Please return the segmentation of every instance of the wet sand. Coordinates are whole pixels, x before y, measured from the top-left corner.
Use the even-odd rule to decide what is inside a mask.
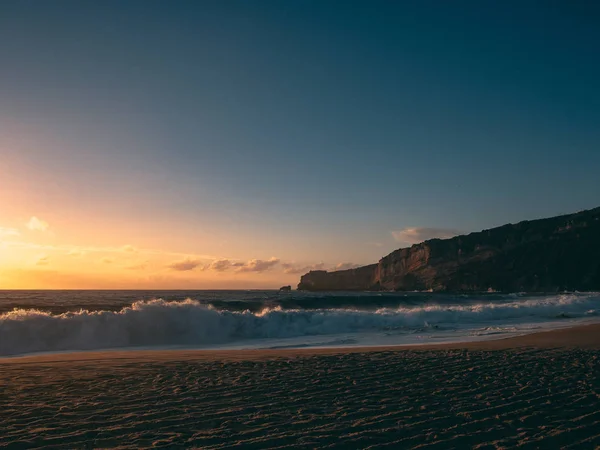
[[[430,346],[297,350],[93,352],[0,359],[0,447],[16,448],[49,447],[53,448],[162,447],[243,448],[514,448],[594,448],[600,444],[600,325],[590,325],[494,341]]]

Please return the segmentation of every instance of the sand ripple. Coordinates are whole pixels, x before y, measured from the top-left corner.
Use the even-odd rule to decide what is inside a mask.
[[[82,361],[0,364],[0,447],[25,448],[44,446],[51,448],[144,447],[180,447],[229,448],[238,444],[247,448],[366,448],[370,447],[443,449],[458,448],[593,448],[600,445],[600,352],[593,350],[507,350],[497,351],[437,350],[310,355],[264,360],[232,361],[189,360],[181,361]]]

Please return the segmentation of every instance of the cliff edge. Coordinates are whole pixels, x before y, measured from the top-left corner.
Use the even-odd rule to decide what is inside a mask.
[[[344,271],[312,271],[302,276],[298,286],[299,290],[319,291],[334,290],[387,290],[406,291],[425,290],[458,292],[463,291],[483,291],[492,290],[508,292],[551,292],[569,290],[591,291],[600,290],[600,207],[594,209],[557,217],[521,222],[443,240],[434,239],[397,250],[382,258],[378,263]]]

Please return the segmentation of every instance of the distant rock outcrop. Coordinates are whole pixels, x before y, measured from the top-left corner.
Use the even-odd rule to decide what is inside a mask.
[[[382,258],[378,263],[354,269],[333,272],[321,271],[312,271],[302,276],[297,289],[310,291],[333,290],[459,291],[550,292],[569,290],[600,290],[600,207],[574,214],[504,225],[500,227],[443,240],[433,239],[405,248],[397,250]]]
[[[287,292],[291,291],[291,286],[289,285],[285,286],[280,287],[279,291]]]

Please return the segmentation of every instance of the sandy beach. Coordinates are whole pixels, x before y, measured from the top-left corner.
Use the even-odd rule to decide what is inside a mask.
[[[49,447],[54,448],[158,447],[245,448],[516,448],[593,448],[600,445],[600,323],[493,341],[431,346],[224,351],[129,351],[74,353],[0,359],[0,447],[15,448]]]

